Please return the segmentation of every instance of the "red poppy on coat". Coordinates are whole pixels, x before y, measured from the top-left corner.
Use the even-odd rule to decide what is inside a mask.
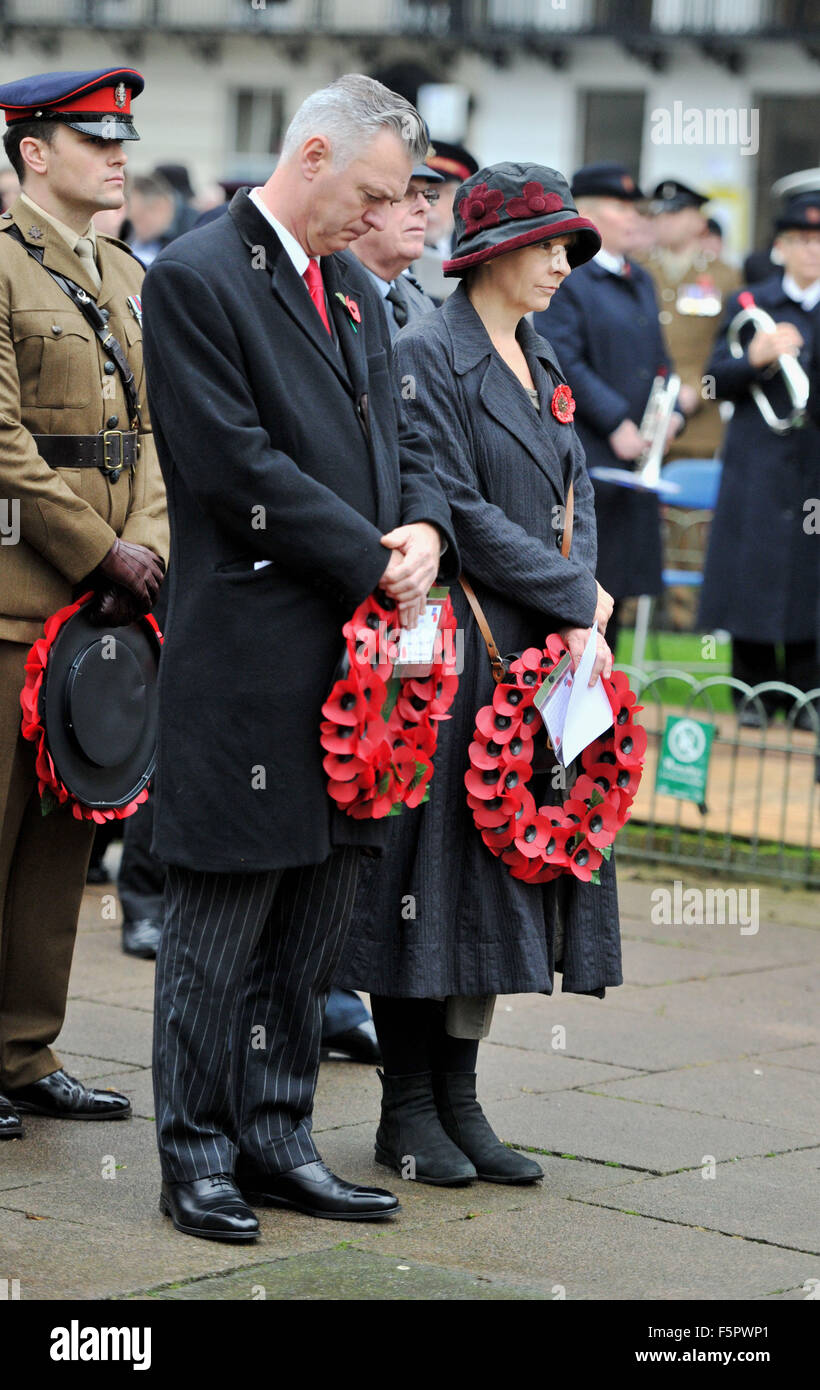
[[[576,406],[570,387],[566,384],[560,384],[553,393],[551,404],[551,409],[554,416],[561,423],[570,423],[574,417]]]
[[[511,198],[506,205],[506,213],[513,218],[532,217],[542,214],[561,210],[563,206],[563,199],[555,192],[546,192],[542,184],[534,180],[523,185],[522,196]]]
[[[361,323],[361,313],[358,304],[351,297],[346,296],[344,302],[348,312],[356,324]]]
[[[469,195],[460,200],[458,210],[461,217],[465,224],[464,235],[468,236],[481,228],[498,225],[500,221],[497,210],[504,204],[504,194],[499,190],[490,190],[485,182],[474,186]]]

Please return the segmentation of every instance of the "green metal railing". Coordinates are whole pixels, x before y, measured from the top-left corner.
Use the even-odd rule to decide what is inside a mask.
[[[820,889],[820,702],[820,688],[806,694],[778,681],[751,687],[725,674],[701,678],[673,666],[647,672],[623,665],[645,711],[639,716],[648,733],[646,784],[630,821],[617,838],[618,858],[672,864]],[[687,715],[714,726],[709,776],[713,783],[720,776],[718,808],[708,806],[711,795],[707,782],[707,808],[694,827],[689,803],[662,796],[655,790],[654,771],[668,714]],[[743,727],[741,717],[753,710],[761,722],[759,728]],[[767,715],[767,707],[775,703],[784,707],[780,717]]]

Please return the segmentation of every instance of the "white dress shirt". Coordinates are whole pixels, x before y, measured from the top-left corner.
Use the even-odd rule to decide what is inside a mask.
[[[808,313],[815,308],[820,301],[820,278],[805,289],[801,288],[790,274],[785,273],[783,277],[783,289],[789,298],[801,305]]]

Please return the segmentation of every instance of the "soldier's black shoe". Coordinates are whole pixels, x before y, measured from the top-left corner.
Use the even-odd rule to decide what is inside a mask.
[[[20,1138],[23,1136],[23,1127],[20,1115],[5,1095],[0,1094],[0,1140]]]
[[[60,1069],[33,1083],[6,1092],[8,1097],[16,1111],[58,1118],[81,1120],[116,1120],[128,1118],[132,1111],[127,1097],[118,1092],[89,1088]]]
[[[141,919],[130,922],[124,922],[122,930],[122,948],[124,953],[145,959],[155,959],[161,936],[161,924],[153,919]]]
[[[322,1051],[324,1055],[330,1051],[342,1053],[352,1060],[378,1065],[381,1061],[381,1054],[374,1024],[370,1018],[358,1025],[330,1038],[322,1037]]]
[[[171,1218],[176,1229],[185,1234],[209,1239],[234,1242],[255,1240],[259,1233],[258,1220],[243,1198],[231,1176],[221,1173],[189,1181],[173,1182],[163,1181],[159,1203],[160,1211]]]

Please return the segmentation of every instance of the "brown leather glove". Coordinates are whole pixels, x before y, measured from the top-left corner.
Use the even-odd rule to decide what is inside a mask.
[[[88,620],[93,626],[111,628],[128,625],[138,620],[147,610],[141,601],[127,590],[118,585],[112,584],[98,591],[89,604],[87,612]]]
[[[164,574],[164,562],[151,550],[144,546],[127,542],[118,538],[97,568],[99,573],[134,596],[142,605],[139,611],[144,614],[154,605]]]

